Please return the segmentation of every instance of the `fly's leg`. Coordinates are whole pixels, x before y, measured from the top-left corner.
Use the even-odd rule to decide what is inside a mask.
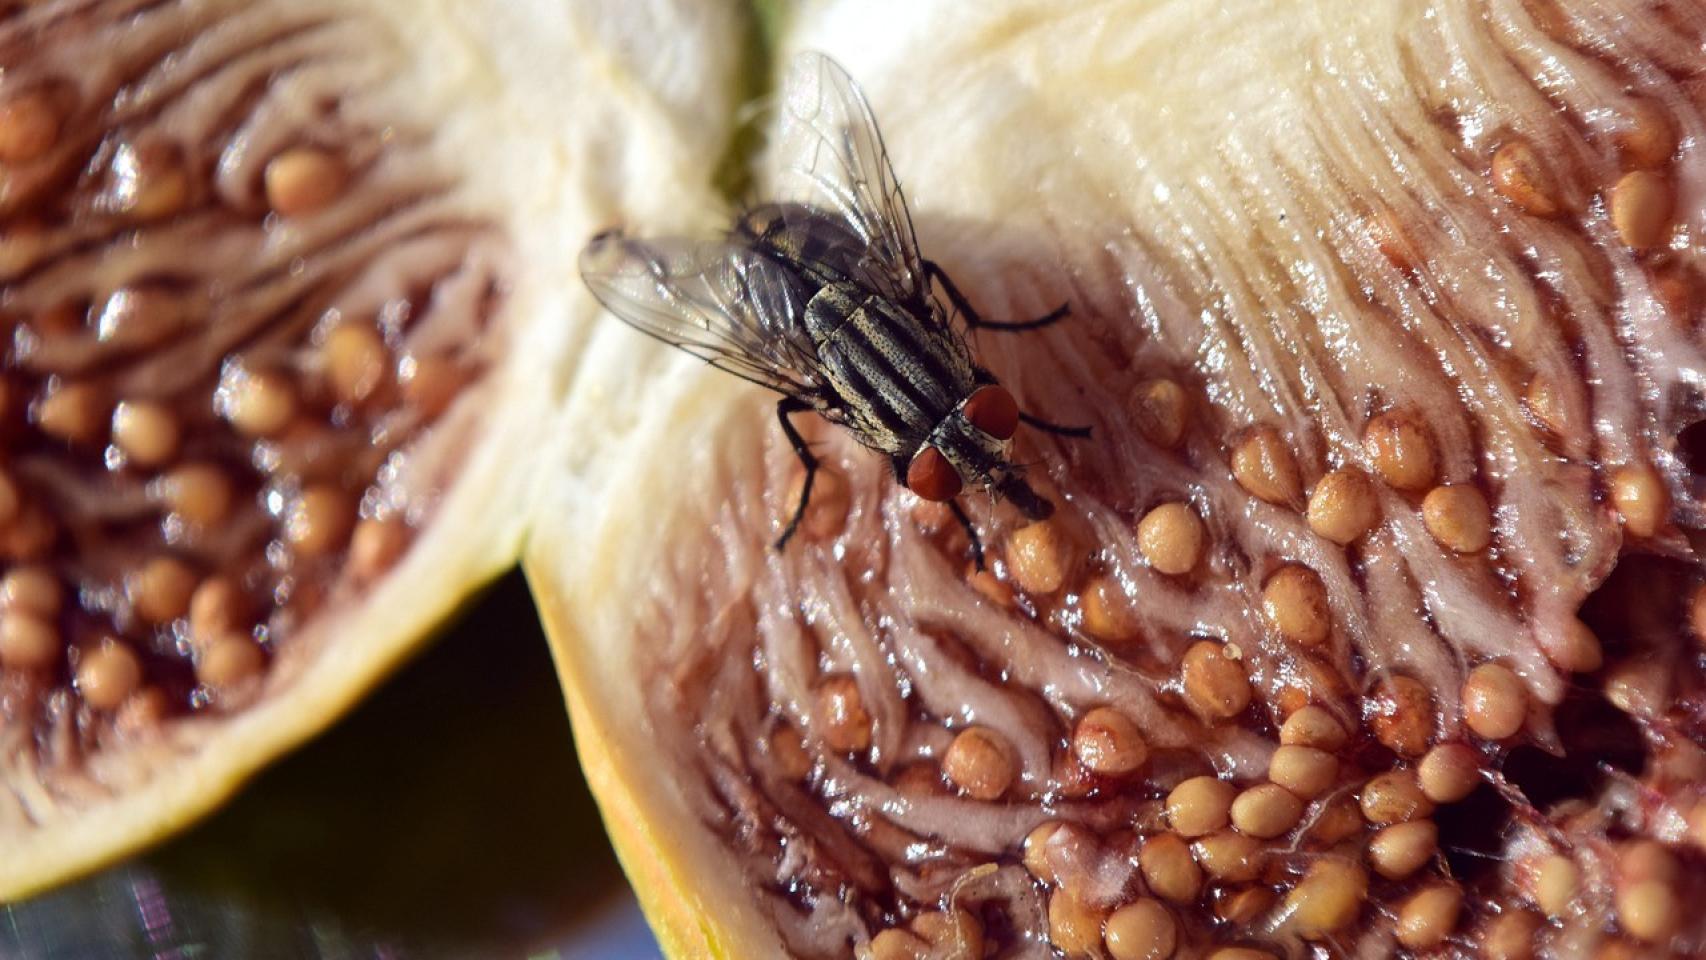
[[[956,498],[946,501],[951,511],[968,535],[974,558],[975,568],[981,572],[985,567],[983,550],[980,538],[969,517]],[[906,459],[899,457],[891,457],[891,463],[897,482],[905,486]]]
[[[927,278],[940,283],[954,307],[965,317],[968,327],[975,329],[985,329],[1008,332],[1021,332],[1039,329],[1051,325],[1067,316],[1069,312],[1069,304],[1063,304],[1042,317],[1030,321],[1010,322],[994,322],[984,320],[954,284],[944,270],[933,261],[925,260],[922,264]]]
[[[792,516],[775,545],[775,549],[782,550],[798,528],[808,506],[819,461],[811,452],[807,443],[790,421],[791,414],[812,409],[810,405],[794,397],[784,397],[777,403],[777,417],[782,429],[805,470],[799,502]]]
[[[960,523],[968,535],[973,555],[975,569],[979,571],[985,570],[984,553],[980,538],[968,515],[957,500],[949,500],[948,504],[954,516]]]
[[[1019,417],[1022,422],[1036,429],[1056,435],[1078,438],[1090,438],[1092,430],[1089,426],[1066,426],[1053,423],[1020,411]]]
[[[1056,424],[1021,411],[1019,415],[1021,421],[1034,428],[1056,435],[1077,438],[1090,438],[1092,429],[1087,426],[1068,426]],[[999,383],[996,377],[987,370],[979,366],[974,366],[974,381],[981,385]]]

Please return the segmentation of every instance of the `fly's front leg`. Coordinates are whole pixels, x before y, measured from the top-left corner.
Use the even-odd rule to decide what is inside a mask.
[[[968,535],[973,553],[975,566],[978,571],[985,569],[983,549],[980,538],[968,515],[961,506],[956,498],[946,501],[950,510]],[[904,487],[907,462],[905,458],[892,457],[891,463],[897,482]]]
[[[985,570],[984,553],[979,535],[968,515],[957,500],[949,500],[948,504],[953,514],[965,530],[969,538],[976,570],[981,571]]]
[[[1056,435],[1077,438],[1090,438],[1092,430],[1087,426],[1068,426],[1056,424],[1021,411],[1019,415],[1021,421],[1034,428]],[[999,382],[993,374],[980,366],[974,366],[974,382],[981,385],[993,385]]]
[[[777,416],[781,427],[805,470],[799,502],[779,539],[775,543],[775,549],[782,550],[796,531],[808,507],[819,462],[790,420],[791,414],[812,409],[810,405],[794,397],[784,397],[777,404]]]
[[[1056,424],[1036,417],[1021,411],[1019,415],[1020,420],[1031,427],[1056,435],[1078,438],[1090,438],[1092,431],[1090,426],[1068,426]]]
[[[1040,329],[1057,322],[1069,314],[1069,304],[1063,304],[1049,313],[1035,320],[1016,322],[994,322],[984,320],[954,284],[945,271],[933,261],[925,260],[922,264],[927,278],[940,283],[952,304],[965,317],[968,327],[975,329],[985,329],[1008,332],[1020,332]]]

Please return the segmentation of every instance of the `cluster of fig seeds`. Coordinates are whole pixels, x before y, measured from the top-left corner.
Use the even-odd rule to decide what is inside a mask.
[[[1128,902],[1093,904],[1049,861],[1048,846],[1108,844],[1077,823],[1047,822],[1026,839],[1022,861],[1049,889],[1049,936],[1066,956],[1129,958],[1197,955],[1233,960],[1281,956],[1282,950],[1263,941],[1271,934],[1326,942],[1361,917],[1372,884],[1415,889],[1397,908],[1398,941],[1409,950],[1430,950],[1456,932],[1465,891],[1435,870],[1440,832],[1430,817],[1436,806],[1461,800],[1482,784],[1482,753],[1460,742],[1429,744],[1435,728],[1430,695],[1412,681],[1405,697],[1380,697],[1363,730],[1346,730],[1343,703],[1335,711],[1287,690],[1266,781],[1241,783],[1208,774],[1187,778],[1166,791],[1161,816],[1140,826],[1133,842],[1141,885]],[[1076,596],[1081,631],[1116,652],[1131,642],[1140,628],[1128,596],[1107,574],[1088,573],[1075,590],[1070,580],[1086,552],[1053,519],[1012,531],[1004,550],[1006,573],[1028,595]],[[1238,650],[1206,638],[1187,644],[1176,666],[1178,705],[1209,725],[1245,722],[1256,695]],[[1261,610],[1273,632],[1305,654],[1324,645],[1333,629],[1320,578],[1300,564],[1283,564],[1266,579]],[[1138,546],[1147,564],[1167,576],[1187,578],[1197,569],[1207,547],[1204,523],[1183,501],[1167,501],[1147,510],[1137,522]],[[1071,749],[1089,771],[1101,777],[1140,774],[1146,750],[1140,730],[1112,706],[1086,712],[1074,729]],[[1254,431],[1230,446],[1233,473],[1250,494],[1273,502],[1304,503],[1290,453]],[[1318,498],[1308,520],[1318,529],[1372,528],[1377,506],[1352,498]],[[1145,423],[1188,423],[1185,391],[1172,381],[1157,381],[1139,391],[1153,406]],[[1497,710],[1522,712],[1522,687],[1500,687]],[[1128,758],[1124,765],[1097,765],[1107,753]],[[1183,430],[1150,437],[1177,443]],[[1277,929],[1260,926],[1273,916],[1283,918]]]
[[[142,736],[172,715],[233,705],[254,691],[283,635],[310,616],[341,576],[369,582],[398,560],[414,533],[375,493],[380,463],[363,436],[385,411],[407,404],[428,420],[444,409],[467,374],[449,357],[396,355],[376,317],[326,317],[305,341],[267,351],[261,365],[234,354],[187,389],[155,394],[102,362],[77,375],[43,374],[30,361],[86,343],[155,345],[187,327],[191,337],[217,318],[219,277],[194,277],[195,263],[182,263],[172,278],[123,286],[96,302],[65,302],[34,310],[18,309],[15,284],[0,292],[10,345],[0,377],[0,725],[74,722],[88,735]],[[4,209],[0,251],[29,250],[56,230],[108,238],[115,248],[193,217],[220,219],[231,232],[289,229],[339,205],[360,175],[334,145],[301,142],[283,148],[264,166],[263,209],[220,209],[215,156],[200,156],[151,129],[101,129],[103,109],[77,104],[71,83],[9,86],[0,105],[0,177],[27,177],[44,165],[86,172],[55,193]],[[208,315],[176,315],[204,289]],[[64,489],[56,478],[68,476],[87,493]],[[337,435],[363,439],[339,445]]]
[[[1700,279],[1688,262],[1670,250],[1675,232],[1675,174],[1669,169],[1679,146],[1675,124],[1660,105],[1650,100],[1637,100],[1614,139],[1622,174],[1592,192],[1619,240],[1643,265],[1651,288],[1669,320],[1682,331],[1696,330]],[[1570,209],[1558,170],[1521,136],[1512,133],[1486,161],[1493,189],[1523,215],[1551,220],[1589,216],[1591,211]],[[1670,514],[1670,498],[1660,473],[1647,462],[1611,464],[1604,479],[1606,500],[1617,510],[1628,535],[1649,539],[1664,530]],[[1544,374],[1529,378],[1523,400],[1534,425],[1550,435],[1561,436],[1574,426],[1556,387]],[[1408,254],[1389,242],[1382,247],[1399,267],[1412,267]],[[1378,229],[1390,239],[1390,225]]]
[[[1077,824],[1050,822],[1026,840],[1024,862],[1038,880],[1051,885],[1050,937],[1066,956],[1157,957],[1196,955],[1238,960],[1284,955],[1248,938],[1246,925],[1271,917],[1283,918],[1267,932],[1325,943],[1357,922],[1372,898],[1386,905],[1398,947],[1418,955],[1456,945],[1483,957],[1533,957],[1543,926],[1568,919],[1576,908],[1578,872],[1569,857],[1551,853],[1531,875],[1543,878],[1510,899],[1466,888],[1446,864],[1434,812],[1489,789],[1499,755],[1525,730],[1530,707],[1526,685],[1510,667],[1490,660],[1469,669],[1459,696],[1468,740],[1439,741],[1434,697],[1422,683],[1400,674],[1382,678],[1359,705],[1314,703],[1299,689],[1285,689],[1271,706],[1280,728],[1265,783],[1237,784],[1209,775],[1185,780],[1167,793],[1165,817],[1137,847],[1144,890],[1122,907],[1086,904],[1039,852],[1063,829],[1078,845],[1104,843]],[[1377,483],[1408,495],[1441,548],[1466,556],[1485,551],[1492,541],[1489,501],[1475,485],[1435,483],[1437,455],[1422,419],[1399,411],[1372,417],[1363,438],[1368,470],[1348,466],[1327,472],[1310,492],[1303,489],[1298,464],[1272,427],[1254,428],[1227,441],[1229,471],[1250,497],[1301,509],[1311,530],[1342,546],[1353,545],[1382,520]],[[1004,545],[1006,581],[984,571],[968,574],[986,598],[1049,618],[1049,597],[1077,597],[1076,622],[1084,634],[1115,652],[1126,648],[1141,629],[1127,593],[1107,574],[1074,576],[1090,552],[1073,542],[1064,519],[1052,519],[1013,530]],[[1604,949],[1662,948],[1681,925],[1678,858],[1652,839],[1626,843],[1661,867],[1618,869],[1617,928]],[[1334,632],[1326,591],[1319,576],[1300,563],[1278,562],[1262,584],[1261,613],[1267,628],[1304,658],[1324,648]],[[1176,667],[1180,704],[1206,723],[1241,722],[1255,695],[1236,648],[1209,639],[1188,644]],[[1207,549],[1204,521],[1183,501],[1163,501],[1144,512],[1135,527],[1144,562],[1161,574],[1188,580]],[[1074,732],[1073,750],[1090,773],[1124,775],[1141,768],[1144,744],[1134,723],[1105,706],[1087,713]],[[1160,447],[1177,447],[1191,418],[1187,391],[1172,379],[1142,383],[1134,395],[1147,438]],[[1561,670],[1592,673],[1603,665],[1600,641],[1579,619],[1558,651],[1547,651]],[[1085,731],[1123,730],[1130,766],[1099,769],[1091,760],[1102,752],[1084,745]],[[1690,808],[1691,842],[1706,850],[1705,799]],[[1606,681],[1612,702],[1654,700],[1613,686],[1634,681],[1610,670]],[[1706,629],[1706,586],[1691,599],[1691,614]],[[1332,670],[1316,661],[1305,673],[1320,678]],[[1361,729],[1346,730],[1342,716],[1362,717]]]
[[[1264,782],[1238,783],[1205,774],[1167,789],[1160,818],[1103,835],[1077,822],[1052,820],[1035,829],[1015,854],[1047,894],[1047,936],[1065,957],[1156,958],[1190,956],[1245,960],[1282,956],[1287,939],[1329,948],[1363,917],[1380,913],[1398,949],[1415,956],[1451,951],[1512,960],[1537,955],[1548,933],[1579,916],[1587,878],[1577,851],[1563,849],[1522,859],[1509,883],[1455,870],[1437,818],[1508,789],[1499,763],[1525,736],[1532,712],[1528,687],[1509,663],[1470,663],[1460,691],[1462,739],[1443,739],[1434,693],[1402,673],[1379,677],[1359,699],[1325,658],[1335,632],[1325,585],[1315,570],[1288,558],[1273,558],[1260,587],[1260,614],[1266,629],[1295,653],[1301,679],[1264,704],[1236,647],[1206,638],[1185,645],[1168,688],[1179,707],[1204,724],[1271,723],[1277,741]],[[1363,426],[1359,456],[1306,482],[1307,470],[1280,429],[1257,423],[1223,438],[1227,469],[1250,498],[1297,511],[1315,535],[1351,551],[1382,522],[1388,493],[1414,510],[1440,549],[1464,561],[1496,564],[1492,505],[1480,484],[1444,481],[1437,440],[1420,412],[1395,407],[1375,412]],[[1006,531],[991,569],[966,568],[967,582],[989,602],[1041,623],[1066,624],[1117,657],[1133,650],[1142,622],[1126,590],[1064,515]],[[1612,920],[1595,947],[1601,957],[1663,955],[1684,921],[1684,880],[1706,846],[1706,804],[1698,775],[1679,801],[1688,829],[1672,844],[1641,837],[1610,841]],[[1642,257],[1669,314],[1679,324],[1695,324],[1694,276],[1667,254],[1672,184],[1665,167],[1677,143],[1663,112],[1644,103],[1618,141],[1628,171],[1602,193],[1616,236]],[[1113,703],[1089,710],[1073,724],[1064,749],[1082,776],[1058,788],[1145,791],[1150,748],[1136,723]],[[991,803],[1015,799],[1018,764],[999,732],[975,726],[955,728],[936,770],[906,769],[899,781]],[[1188,585],[1212,548],[1203,518],[1182,495],[1151,504],[1134,520],[1137,546],[1150,569]],[[1663,698],[1636,660],[1613,665],[1594,630],[1577,618],[1545,654],[1561,672],[1587,684],[1603,677],[1606,699],[1633,715]],[[877,933],[869,948],[874,960],[984,955],[979,916],[951,907]],[[1611,464],[1602,477],[1604,497],[1635,544],[1666,532],[1671,511],[1665,482],[1651,464]],[[1493,186],[1527,216],[1565,217],[1544,164],[1522,140],[1511,139],[1488,160]],[[1149,443],[1164,450],[1179,448],[1196,424],[1189,388],[1169,376],[1143,380],[1131,394],[1132,413]],[[871,747],[871,721],[852,676],[822,677],[814,717],[829,749],[857,755]],[[833,538],[849,505],[845,482],[826,470],[803,529],[809,538]],[[1129,859],[1135,874],[1115,903],[1083,892],[1095,879],[1081,872],[1108,855]],[[964,554],[962,538],[942,505],[918,503],[913,520],[951,556]],[[1544,437],[1559,433],[1561,414],[1547,383],[1536,377],[1525,394],[1532,427]],[[1706,585],[1687,609],[1694,635],[1706,639]],[[949,925],[979,933],[956,953],[934,936]],[[797,771],[803,777],[811,763],[790,730]],[[1465,808],[1464,818],[1488,817],[1485,802]],[[1400,267],[1406,251],[1382,245]]]
[[[1529,710],[1527,688],[1510,668],[1492,661],[1471,668],[1460,691],[1466,739],[1440,739],[1434,697],[1422,683],[1399,674],[1381,679],[1359,704],[1308,700],[1310,690],[1344,690],[1343,683],[1287,688],[1276,703],[1261,704],[1236,648],[1206,638],[1185,645],[1175,670],[1174,705],[1207,725],[1249,723],[1252,708],[1275,716],[1275,745],[1264,781],[1238,782],[1208,774],[1187,778],[1164,790],[1158,814],[1107,834],[1073,821],[1049,820],[1031,832],[1015,855],[1047,895],[1047,937],[1067,957],[1154,958],[1189,956],[1250,960],[1283,956],[1286,938],[1326,946],[1371,912],[1384,913],[1398,947],[1415,956],[1453,948],[1496,959],[1535,956],[1543,929],[1572,915],[1582,879],[1574,860],[1556,852],[1522,862],[1516,889],[1494,892],[1453,874],[1435,815],[1492,790],[1501,751],[1520,739]],[[1439,514],[1427,525],[1447,548],[1466,554],[1464,537],[1439,532],[1479,529],[1480,550],[1487,546],[1486,499],[1472,487],[1434,486],[1432,441],[1416,421],[1389,414],[1370,423],[1368,449],[1372,472],[1331,471],[1306,498],[1287,448],[1271,445],[1258,456],[1241,456],[1250,437],[1227,444],[1232,471],[1250,495],[1297,505],[1317,532],[1356,530],[1343,540],[1352,544],[1380,519],[1373,484],[1383,482],[1417,493],[1417,510]],[[1044,623],[1075,623],[1082,634],[1116,653],[1129,648],[1141,625],[1126,591],[1096,561],[1064,515],[1007,530],[991,569],[966,568],[967,581],[987,601]],[[1072,724],[1064,748],[1071,773],[1053,787],[1063,796],[1156,788],[1145,776],[1153,753],[1136,721],[1112,704],[1089,709]],[[994,729],[956,727],[937,765],[909,765],[895,780],[903,791],[949,792],[989,804],[1022,799],[1013,747]],[[1683,868],[1662,843],[1625,842],[1616,895],[1617,927],[1605,949],[1660,945],[1681,921],[1674,879]],[[1263,584],[1260,613],[1273,634],[1305,655],[1326,645],[1334,628],[1323,584],[1306,565],[1279,563]],[[984,918],[977,912],[939,903],[902,925],[880,930],[868,945],[872,960],[985,956]],[[1195,575],[1208,547],[1205,523],[1181,500],[1160,502],[1136,520],[1137,541],[1145,563],[1183,582]],[[856,758],[872,748],[872,719],[852,675],[826,674],[815,684],[814,727],[829,750]],[[827,468],[801,530],[811,539],[837,536],[849,506],[846,482]],[[1146,423],[1178,423],[1179,430],[1150,436],[1177,445],[1191,418],[1183,388],[1168,380],[1145,383]],[[919,501],[911,516],[949,555],[964,554],[963,536],[941,505]],[[783,724],[773,735],[770,749],[794,779],[809,778],[813,763],[797,732]],[[1098,880],[1090,873],[1110,856],[1130,861],[1133,874],[1116,902],[1085,891]],[[1569,648],[1585,671],[1599,664],[1600,643],[1585,623]],[[1318,491],[1334,476],[1358,478],[1351,494],[1322,497]],[[1705,800],[1693,813],[1692,841],[1706,850]],[[1472,492],[1469,513],[1437,502],[1454,489]],[[1694,613],[1706,619],[1706,588]]]

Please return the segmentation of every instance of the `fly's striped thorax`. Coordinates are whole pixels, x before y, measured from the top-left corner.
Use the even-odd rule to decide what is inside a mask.
[[[837,283],[823,287],[806,306],[806,326],[832,384],[848,409],[850,425],[870,433],[865,439],[876,448],[892,454],[910,456],[924,442],[935,425],[956,408],[975,386],[970,360],[927,327],[935,318],[920,318],[887,299],[867,293],[853,283]]]

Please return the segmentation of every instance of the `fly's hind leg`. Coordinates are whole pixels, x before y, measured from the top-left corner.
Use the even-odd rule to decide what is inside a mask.
[[[925,260],[922,265],[928,278],[940,283],[952,304],[965,317],[968,327],[975,329],[984,329],[1007,332],[1022,332],[1044,328],[1057,322],[1069,314],[1069,304],[1063,304],[1047,314],[1034,320],[1013,322],[998,322],[984,320],[954,284],[945,271],[933,261]]]
[[[790,415],[812,409],[810,405],[794,397],[784,397],[777,403],[777,417],[782,429],[805,470],[799,501],[789,521],[774,546],[778,551],[782,550],[795,533],[808,507],[819,462],[810,450],[806,442],[791,422]]]

